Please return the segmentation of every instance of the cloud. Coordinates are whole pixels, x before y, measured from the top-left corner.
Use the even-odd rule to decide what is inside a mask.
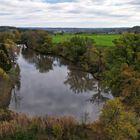
[[[60,3],[69,2],[73,2],[73,0],[44,0],[44,2],[53,3]]]
[[[11,0],[0,0],[0,25],[24,26],[28,26],[56,27],[107,27],[126,26],[130,26],[139,25],[140,23],[140,11],[139,13],[140,4],[139,0],[123,0],[125,1],[119,0],[116,1],[112,0]]]

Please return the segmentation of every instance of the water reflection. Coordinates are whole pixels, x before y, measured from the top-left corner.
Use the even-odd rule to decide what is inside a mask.
[[[95,94],[91,96],[93,97],[90,98],[90,102],[95,103],[99,105],[102,103],[103,103],[109,99],[112,97],[109,98],[109,97],[108,93],[106,96],[105,92],[104,94],[101,87],[101,81],[96,81],[96,85]]]
[[[48,72],[53,69],[53,62],[54,60],[53,59],[55,58],[47,56],[38,54],[29,49],[27,50],[28,49],[23,49],[22,52],[22,54],[24,58],[25,59],[31,64],[35,64],[36,69],[40,71],[39,72],[43,73]]]
[[[22,98],[19,93],[16,87],[15,86],[12,90],[12,92],[11,101],[15,103],[15,108],[18,108],[20,106],[20,102],[22,99]]]
[[[95,86],[95,82],[91,74],[84,72],[76,70],[74,70],[70,69],[70,68],[69,66],[69,71],[66,79],[64,82],[64,84],[68,85],[70,86],[70,90],[71,90],[75,93],[82,93],[91,91],[95,89],[96,88]]]
[[[58,57],[50,56],[46,56],[37,54],[31,50],[23,49],[19,55],[17,61],[20,67],[21,71],[21,81],[20,79],[21,84],[20,88],[15,88],[12,93],[12,99],[9,108],[14,111],[26,113],[30,115],[40,115],[38,116],[51,115],[57,116],[66,115],[70,115],[74,116],[79,119],[84,116],[85,113],[89,115],[92,120],[95,120],[98,116],[102,107],[104,101],[111,97],[104,94],[101,90],[100,83],[94,79],[90,73],[82,72],[79,68],[74,66],[69,62],[64,59]]]

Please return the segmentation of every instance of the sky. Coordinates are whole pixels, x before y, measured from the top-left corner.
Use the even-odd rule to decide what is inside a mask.
[[[140,0],[0,0],[0,26],[6,26],[29,27],[76,27],[98,28],[106,27],[104,28],[113,27],[130,27],[138,25],[140,25]]]

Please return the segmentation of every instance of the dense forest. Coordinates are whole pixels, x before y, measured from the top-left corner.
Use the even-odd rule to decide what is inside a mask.
[[[130,33],[122,34],[119,39],[113,40],[114,46],[112,47],[96,46],[96,42],[92,39],[88,37],[84,37],[77,35],[75,35],[68,40],[58,43],[53,43],[51,35],[47,31],[37,30],[21,30],[16,29],[8,31],[0,32],[0,108],[0,139],[7,140],[139,140],[140,138],[140,33]],[[82,70],[90,72],[94,77],[100,81],[102,90],[111,92],[114,98],[106,102],[103,107],[102,111],[98,120],[94,122],[86,123],[80,123],[74,118],[67,116],[59,118],[53,117],[44,118],[38,117],[29,118],[28,116],[10,111],[1,104],[4,98],[8,98],[13,87],[18,86],[18,81],[20,77],[20,69],[16,61],[16,55],[18,52],[17,44],[26,44],[27,49],[31,49],[41,54],[45,54],[46,55],[51,54],[60,56],[79,66]]]

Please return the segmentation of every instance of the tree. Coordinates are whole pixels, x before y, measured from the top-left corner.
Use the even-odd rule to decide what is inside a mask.
[[[15,62],[16,55],[15,54],[17,48],[15,42],[14,42],[11,40],[10,39],[6,39],[4,43],[10,58],[12,62]]]
[[[119,66],[123,63],[127,63],[129,65],[133,65],[136,69],[140,70],[140,63],[139,59],[140,53],[140,34],[125,34],[119,39],[114,41],[115,45],[115,47],[111,49],[110,48],[107,54],[107,58],[106,56],[108,67],[111,68],[113,66]]]
[[[0,67],[2,68],[6,71],[10,70],[11,66],[11,62],[9,58],[4,52],[3,50],[0,50]]]
[[[121,95],[124,102],[130,107],[135,109],[135,110],[139,115],[140,117],[140,74],[139,72],[134,70],[134,68],[129,66],[127,64],[125,65],[121,68],[120,78],[121,76]]]
[[[63,49],[62,55],[66,56],[67,58],[74,62],[78,62],[77,61],[81,60],[81,59],[84,54],[85,52],[86,54],[87,49],[92,47],[94,42],[92,39],[85,37],[75,36],[70,39],[70,40],[63,43],[64,48]]]
[[[23,32],[21,36],[21,42],[27,46],[27,47],[35,50],[40,52],[41,53],[47,53],[49,52],[51,47],[52,47],[52,40],[51,38],[46,31],[25,31],[27,32]]]
[[[132,102],[130,101],[131,99],[134,104],[134,98],[139,100],[140,92],[138,84],[139,84],[140,77],[138,73],[140,72],[140,57],[139,59],[140,51],[140,34],[124,34],[121,38],[115,41],[115,46],[114,48],[109,50],[106,56],[106,65],[107,69],[104,74],[104,83],[105,87],[109,87],[114,95],[116,96],[120,96],[124,98],[126,97],[127,100],[129,96],[128,104]],[[133,95],[133,99],[132,97]]]
[[[8,80],[9,78],[9,77],[6,73],[1,67],[0,70],[0,80],[5,79],[3,80]]]
[[[97,140],[136,140],[136,139],[138,136],[138,128],[139,128],[138,124],[140,123],[138,118],[136,117],[135,113],[131,112],[132,111],[127,111],[126,109],[121,102],[120,99],[116,98],[118,99],[109,100],[104,106],[102,110],[102,113],[98,122],[97,120],[91,127],[94,133],[96,134],[95,137],[99,139]],[[99,134],[101,135],[98,135]]]
[[[87,69],[86,70],[90,71],[95,74],[96,72],[98,76],[97,76],[99,80],[99,76],[105,69],[105,50],[100,48],[92,47],[90,49],[89,47],[83,57],[83,67]]]

